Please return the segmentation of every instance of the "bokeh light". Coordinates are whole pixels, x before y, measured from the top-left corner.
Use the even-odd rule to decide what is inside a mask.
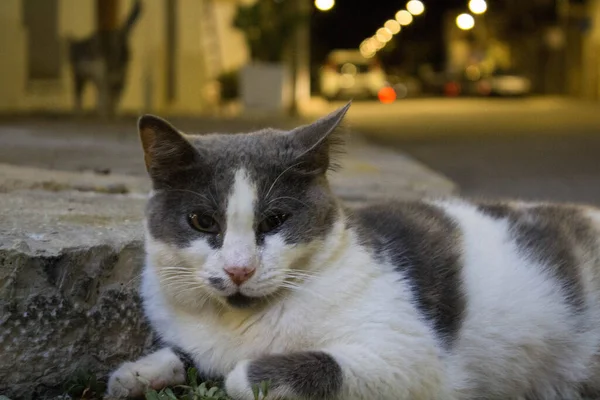
[[[482,14],[486,12],[487,8],[487,4],[485,0],[470,0],[469,5],[469,10],[475,14]]]
[[[331,10],[334,6],[335,4],[335,0],[315,0],[314,4],[317,9],[321,11],[327,11]]]
[[[385,47],[386,42],[382,42],[376,37],[378,36],[374,36],[372,39],[373,42],[375,46],[376,50],[379,50]]]
[[[396,93],[394,89],[392,87],[386,86],[379,90],[378,95],[378,97],[381,103],[388,104],[393,103],[396,99]]]
[[[417,0],[411,0],[407,3],[406,7],[408,11],[409,12],[413,15],[416,16],[421,15],[425,11],[425,7],[423,3],[421,1]]]
[[[405,10],[401,10],[396,13],[395,17],[397,21],[400,25],[408,25],[413,21],[413,17],[411,13]]]
[[[387,43],[388,42],[392,39],[392,35],[393,36],[391,31],[385,28],[379,28],[376,34],[377,40],[383,43]]]
[[[396,34],[400,32],[401,28],[401,26],[396,20],[390,19],[384,24],[384,27],[389,30],[392,34]]]
[[[467,13],[463,13],[463,14],[458,15],[456,19],[456,25],[462,30],[469,30],[473,28],[475,24],[475,22],[474,17]]]

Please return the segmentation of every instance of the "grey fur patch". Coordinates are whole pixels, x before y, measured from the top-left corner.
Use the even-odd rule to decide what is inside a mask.
[[[208,280],[209,284],[219,290],[225,290],[226,288],[225,282],[223,278],[219,277],[209,277]]]
[[[382,261],[391,262],[409,283],[418,308],[426,319],[431,323],[440,341],[449,348],[453,342],[460,328],[465,307],[465,298],[460,274],[462,266],[461,261],[461,235],[457,224],[438,207],[420,202],[397,202],[363,208],[355,211],[351,218],[356,227],[363,242]]]
[[[156,239],[185,248],[198,237],[205,237],[213,248],[221,247],[226,227],[227,200],[232,188],[235,172],[242,168],[246,170],[258,189],[255,220],[257,227],[262,219],[273,213],[284,213],[290,215],[279,230],[288,243],[308,242],[326,235],[337,217],[338,206],[325,177],[325,172],[332,166],[330,156],[340,139],[335,129],[347,110],[345,107],[311,125],[300,127],[290,132],[268,129],[246,134],[216,134],[184,137],[164,121],[143,117],[146,158],[151,161],[149,169],[156,191],[147,206],[148,227],[151,235]],[[187,214],[197,212],[211,215],[220,225],[222,235],[208,235],[191,229],[187,221]],[[265,238],[257,235],[257,243],[261,245]]]
[[[506,218],[510,225],[511,233],[521,253],[528,258],[545,266],[549,272],[561,283],[568,300],[576,310],[581,310],[585,305],[585,296],[580,267],[581,261],[581,254],[591,254],[595,253],[596,234],[589,221],[577,207],[565,205],[541,205],[521,207],[487,203],[478,206],[481,211],[495,218]]]
[[[251,385],[259,384],[263,381],[269,381],[271,389],[284,388],[299,397],[305,399],[329,399],[335,397],[341,389],[343,381],[342,369],[332,356],[323,352],[300,352],[288,354],[263,356],[251,362],[248,367],[248,379]]]

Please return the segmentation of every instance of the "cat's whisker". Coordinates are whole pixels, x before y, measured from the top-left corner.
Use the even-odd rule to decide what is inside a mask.
[[[287,272],[284,272],[283,275],[287,276],[302,277],[317,278],[321,275],[316,274],[299,272],[300,271],[291,271]]]
[[[134,281],[142,279],[141,278],[141,273],[135,275],[128,281],[122,285],[121,290],[122,291],[128,289],[134,282]]]
[[[191,268],[185,266],[177,265],[174,265],[170,266],[166,266],[161,268],[161,270],[191,270]]]
[[[189,277],[193,277],[197,274],[191,271],[181,270],[173,270],[171,271],[161,271],[159,275],[164,276],[170,276]]]
[[[196,275],[193,272],[189,271],[181,270],[183,271],[163,271],[159,274],[160,276],[171,277],[192,278]]]
[[[268,199],[269,196],[276,184],[283,175],[291,169],[304,163],[304,161],[302,161],[288,167],[282,172],[281,172],[273,182],[270,187],[266,194],[264,196],[265,199]]]

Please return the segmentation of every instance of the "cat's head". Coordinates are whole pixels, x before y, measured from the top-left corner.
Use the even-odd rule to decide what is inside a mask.
[[[174,301],[191,306],[200,305],[206,300],[214,300],[239,308],[252,306],[294,285],[309,273],[315,257],[324,250],[326,239],[340,218],[340,207],[327,182],[326,173],[331,167],[331,153],[341,141],[336,129],[349,108],[350,104],[312,124],[287,131],[269,129],[246,134],[184,135],[164,120],[151,116],[143,116],[138,123],[147,168],[154,187],[146,211],[147,251],[151,267],[158,276],[161,290]]]

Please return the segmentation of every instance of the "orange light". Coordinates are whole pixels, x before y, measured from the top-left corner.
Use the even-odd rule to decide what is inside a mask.
[[[447,97],[456,97],[460,95],[461,89],[460,85],[456,82],[450,82],[446,83],[444,88],[444,92]]]
[[[395,90],[391,87],[385,87],[381,89],[380,89],[378,93],[378,97],[381,103],[388,104],[392,103],[396,100],[397,96]]]

